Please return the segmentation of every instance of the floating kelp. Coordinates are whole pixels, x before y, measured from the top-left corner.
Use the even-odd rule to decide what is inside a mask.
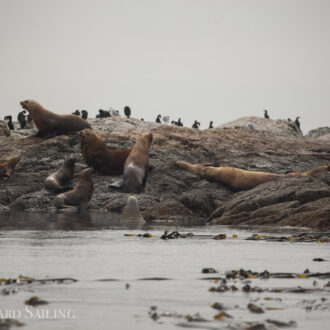
[[[301,233],[303,234],[299,234],[291,236],[270,236],[255,234],[245,239],[248,240],[254,240],[256,241],[261,240],[275,242],[311,242],[320,244],[325,243],[329,243],[330,241],[330,235],[329,233],[319,234],[315,235],[306,233]]]
[[[29,299],[25,301],[25,305],[35,306],[48,304],[48,302],[39,298],[40,297],[34,296]]]

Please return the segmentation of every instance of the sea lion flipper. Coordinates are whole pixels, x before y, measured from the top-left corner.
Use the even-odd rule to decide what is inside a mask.
[[[111,184],[110,183],[110,187],[117,188],[122,188],[124,184],[124,180],[122,179],[120,180],[119,180]]]

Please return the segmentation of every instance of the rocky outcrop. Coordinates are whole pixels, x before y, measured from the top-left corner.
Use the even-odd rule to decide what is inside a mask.
[[[214,182],[209,182],[199,178],[190,173],[177,169],[174,165],[176,161],[183,160],[192,163],[207,163],[231,166],[249,170],[259,170],[277,173],[284,173],[290,170],[306,171],[312,168],[330,163],[330,143],[298,136],[289,130],[276,134],[277,123],[271,130],[259,130],[243,126],[201,130],[143,122],[136,119],[118,118],[90,119],[93,129],[101,135],[109,147],[113,149],[131,148],[142,131],[152,131],[154,138],[150,153],[151,170],[148,177],[146,192],[136,196],[145,221],[184,219],[188,223],[200,223],[209,220],[211,224],[248,224],[295,225],[330,229],[329,205],[330,191],[330,173],[308,178],[296,177],[284,178],[275,182],[269,182],[248,191],[235,193],[226,187]],[[74,156],[77,158],[74,184],[77,183],[80,170],[86,167],[81,156],[79,136],[75,134],[43,140],[31,136],[33,130],[16,130],[9,136],[0,136],[0,144],[1,160],[20,154],[21,160],[17,165],[11,178],[0,181],[0,210],[19,209],[53,212],[55,195],[46,191],[43,186],[45,178],[60,167],[64,159]],[[94,192],[89,209],[119,214],[125,205],[129,195],[109,186],[121,176],[107,176],[95,174],[93,178],[94,182]],[[258,118],[270,125],[271,120]]]
[[[0,136],[10,136],[10,130],[9,130],[6,122],[4,121],[0,121]]]
[[[316,129],[310,130],[306,136],[308,138],[319,139],[326,140],[330,141],[330,127],[321,127]]]

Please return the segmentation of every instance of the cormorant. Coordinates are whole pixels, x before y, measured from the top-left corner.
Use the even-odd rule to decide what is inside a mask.
[[[124,109],[124,113],[127,118],[130,118],[131,114],[131,110],[129,106],[125,106]]]
[[[266,110],[264,110],[264,118],[269,119],[270,118],[268,114],[268,111]]]
[[[6,117],[5,115],[4,120],[8,120],[8,127],[10,130],[14,130],[14,127],[12,121],[12,116],[10,115],[7,116]]]
[[[156,123],[161,123],[161,118],[160,120],[161,116],[162,115],[158,115],[156,119]]]

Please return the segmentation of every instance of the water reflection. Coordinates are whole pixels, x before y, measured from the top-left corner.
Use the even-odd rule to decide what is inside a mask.
[[[9,212],[0,212],[0,230],[54,230],[82,230],[105,229],[135,229],[146,230],[161,226],[200,226],[204,225],[204,221],[197,221],[193,223],[189,220],[184,219],[176,221],[155,221],[152,223],[148,223],[137,221],[122,221],[118,213],[109,212],[105,213],[95,212],[88,212],[80,214],[76,213],[43,213],[15,211]]]

